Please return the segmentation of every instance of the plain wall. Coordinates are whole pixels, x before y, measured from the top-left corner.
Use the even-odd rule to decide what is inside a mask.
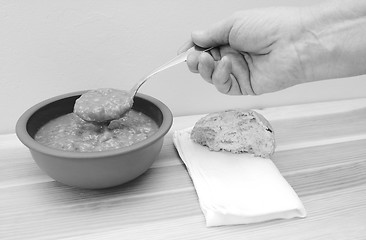
[[[319,1],[282,0],[274,2],[269,0],[237,0],[215,1],[203,0],[199,1],[191,0],[178,1],[160,0],[56,0],[8,1],[0,0],[0,106],[1,110],[0,125],[0,133],[13,133],[16,121],[25,110],[40,101],[59,94],[81,90],[108,87],[128,89],[145,74],[176,55],[177,49],[189,39],[192,30],[203,28],[241,9],[271,6],[297,6],[315,3]],[[236,107],[255,108],[361,97],[366,97],[366,81],[365,76],[306,84],[271,94],[259,96],[227,96],[217,92],[215,88],[202,80],[199,75],[189,72],[184,63],[155,76],[141,88],[140,92],[150,95],[164,102],[172,111],[175,116],[204,113]]]

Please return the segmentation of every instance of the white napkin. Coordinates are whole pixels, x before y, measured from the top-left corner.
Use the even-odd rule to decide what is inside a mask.
[[[293,189],[284,178],[271,160],[257,157],[251,154],[234,154],[226,152],[214,152],[205,147],[193,142],[190,138],[191,128],[174,132],[173,140],[180,156],[187,168],[195,187],[199,200],[202,211],[206,219],[207,226],[213,226],[254,223],[276,219],[288,219],[296,217],[306,217],[306,212],[302,203]]]

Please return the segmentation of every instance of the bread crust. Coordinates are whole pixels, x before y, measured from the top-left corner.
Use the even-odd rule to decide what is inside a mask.
[[[257,156],[267,158],[271,157],[274,153],[276,145],[274,132],[273,128],[267,119],[259,113],[252,110],[234,109],[209,114],[197,121],[191,133],[191,139],[195,142],[207,147],[213,151],[226,151],[234,153],[251,153]]]

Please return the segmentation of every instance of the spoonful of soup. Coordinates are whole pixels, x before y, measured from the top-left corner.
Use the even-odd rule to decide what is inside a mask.
[[[91,90],[85,93],[79,98],[76,101],[74,107],[74,113],[78,115],[82,119],[89,122],[108,122],[114,119],[118,119],[127,111],[132,108],[133,103],[130,99],[129,92],[121,90],[110,88],[99,88],[101,89]]]
[[[208,51],[213,48],[201,49],[195,46],[180,54],[168,62],[162,65],[144,77],[134,85],[130,91],[119,90],[110,88],[103,88],[89,91],[83,94],[80,98],[76,100],[74,107],[74,113],[84,120],[90,122],[98,122],[96,123],[108,122],[112,120],[118,119],[125,113],[133,107],[133,100],[140,87],[151,77],[159,72],[186,61],[188,54],[192,51]]]

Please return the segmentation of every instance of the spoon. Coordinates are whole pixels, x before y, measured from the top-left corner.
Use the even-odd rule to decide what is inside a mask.
[[[113,89],[99,89],[87,92],[80,97],[76,102],[74,108],[74,112],[85,121],[91,122],[108,123],[113,120],[121,117],[125,113],[131,109],[133,105],[133,100],[140,87],[149,79],[156,74],[178,64],[186,61],[189,54],[193,51],[198,51],[205,52],[210,50],[214,47],[203,49],[195,46],[178,55],[166,63],[160,66],[142,78],[133,86],[129,92],[128,91]]]
[[[189,54],[193,51],[200,51],[205,52],[210,50],[214,48],[213,47],[205,49],[197,49],[199,48],[195,46],[193,47],[192,47],[186,51],[178,55],[177,56],[166,63],[160,66],[147,75],[143,77],[140,81],[135,84],[130,91],[130,97],[129,101],[132,101],[140,87],[150,78],[156,74],[160,72],[176,65],[183,62],[187,61],[187,58]]]

